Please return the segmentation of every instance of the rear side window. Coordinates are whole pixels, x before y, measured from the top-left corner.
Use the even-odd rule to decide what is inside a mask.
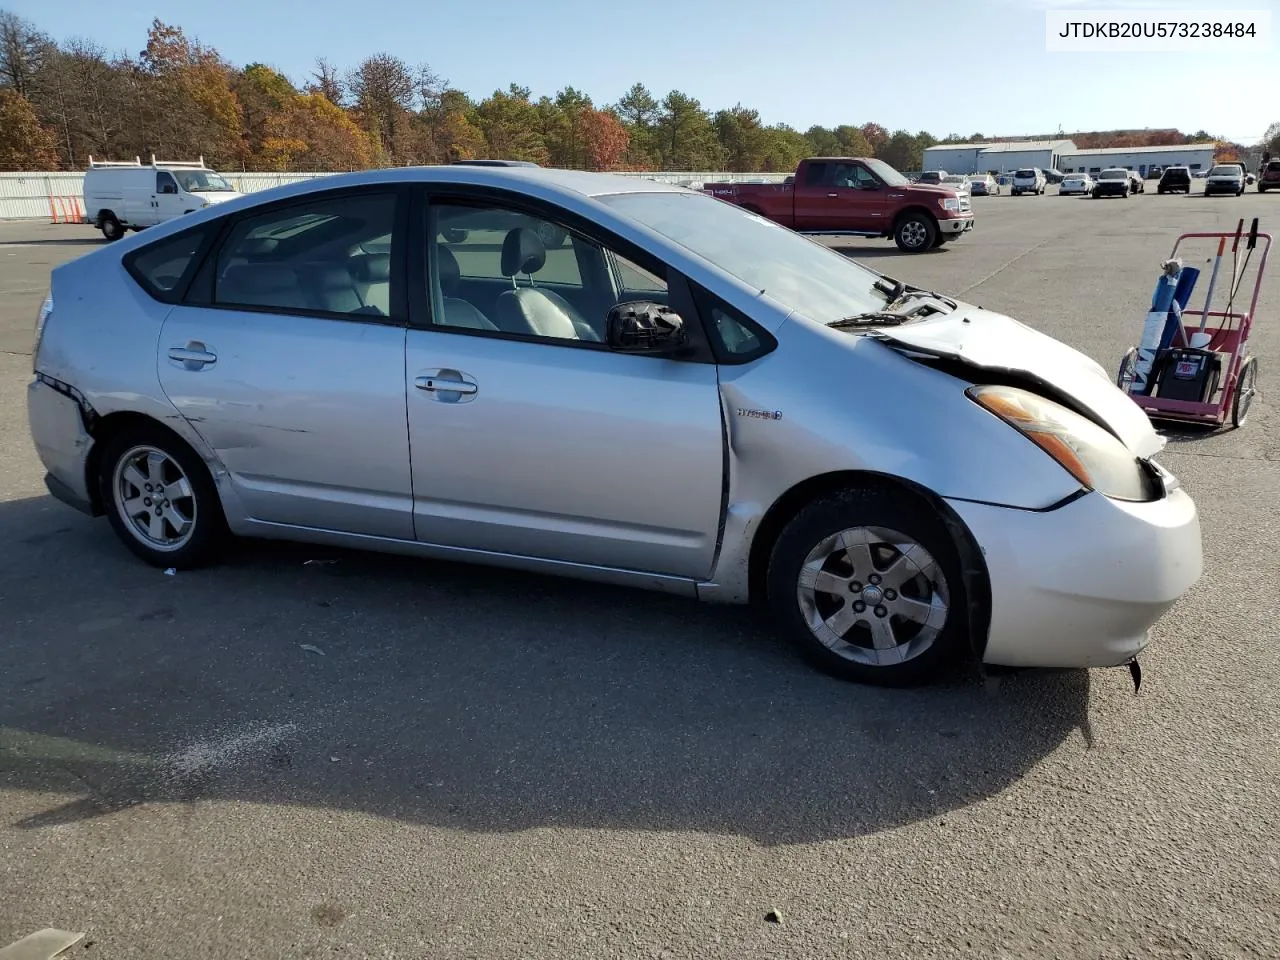
[[[133,252],[125,260],[126,269],[148,294],[161,302],[175,303],[184,285],[194,271],[211,233],[212,225],[205,225],[152,243]]]
[[[212,298],[214,305],[289,313],[350,316],[387,317],[391,315],[391,239],[396,222],[397,200],[395,193],[371,193],[318,199],[241,219],[232,227],[217,256]]]

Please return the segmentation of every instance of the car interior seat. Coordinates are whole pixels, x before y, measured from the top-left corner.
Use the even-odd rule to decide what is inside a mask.
[[[501,255],[501,273],[512,280],[512,289],[504,292],[497,301],[497,324],[504,331],[552,338],[600,341],[601,337],[570,303],[553,291],[537,287],[533,275],[542,269],[546,261],[546,247],[536,232],[529,228],[520,227],[510,230],[504,240]],[[520,286],[517,279],[521,273],[527,276],[529,286]]]
[[[500,328],[481,311],[467,300],[455,296],[460,283],[460,267],[456,258],[450,250],[442,244],[436,244],[436,261],[439,283],[443,298],[443,314],[439,322],[443,325],[496,331]]]

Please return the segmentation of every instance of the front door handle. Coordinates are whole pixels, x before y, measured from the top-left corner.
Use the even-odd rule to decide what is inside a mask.
[[[478,385],[466,375],[459,371],[451,369],[430,370],[415,378],[414,384],[417,389],[432,394],[434,399],[446,402],[461,402],[472,399],[478,391]]]
[[[193,340],[188,342],[185,346],[173,346],[168,351],[169,359],[183,365],[187,370],[198,370],[217,361],[217,356],[214,352],[210,351],[203,342]]]
[[[838,197],[838,193],[834,192],[831,192],[827,194],[828,198],[836,198]]]

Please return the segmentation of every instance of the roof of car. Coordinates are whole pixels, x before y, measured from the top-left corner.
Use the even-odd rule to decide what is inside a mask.
[[[461,184],[476,186],[519,188],[538,187],[545,192],[593,197],[615,194],[645,192],[690,192],[689,188],[639,177],[625,177],[612,174],[553,168],[514,166],[460,165],[450,164],[385,168],[327,175],[275,188],[272,192],[276,197],[291,193],[303,194],[315,189],[330,189],[367,184],[412,182]]]

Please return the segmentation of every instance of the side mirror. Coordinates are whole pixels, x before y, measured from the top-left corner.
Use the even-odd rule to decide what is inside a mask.
[[[632,301],[616,305],[609,311],[606,322],[606,342],[612,350],[623,353],[644,354],[668,354],[687,344],[688,336],[682,317],[663,304],[649,301]]]

